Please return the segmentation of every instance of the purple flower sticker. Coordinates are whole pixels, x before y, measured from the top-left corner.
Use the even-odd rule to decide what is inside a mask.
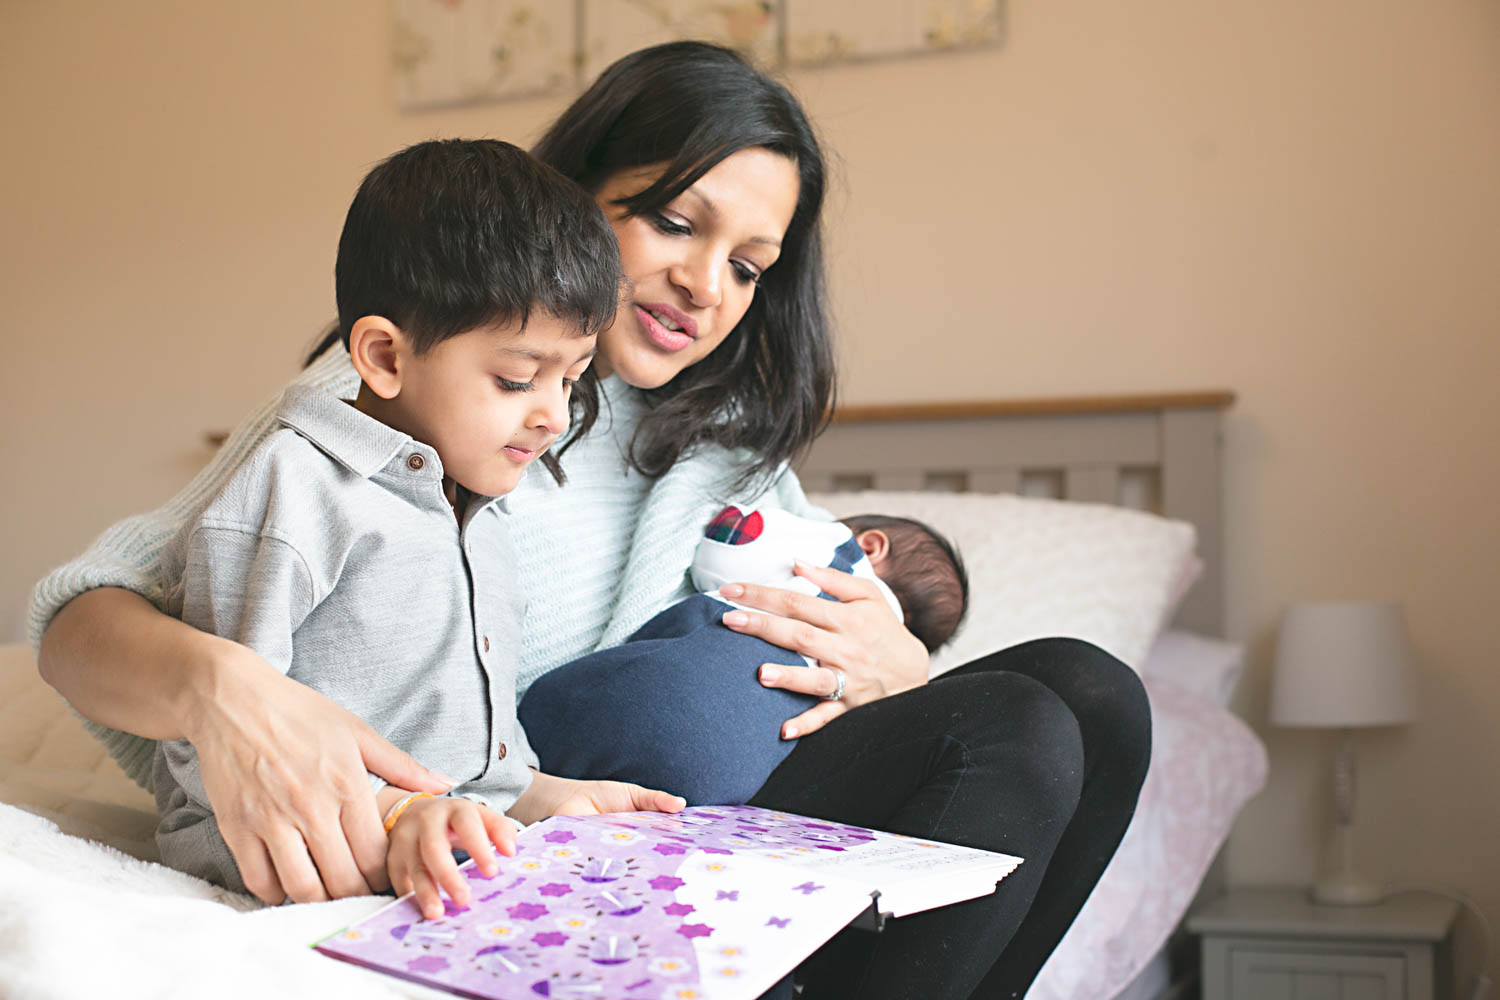
[[[546,883],[538,888],[539,895],[553,897],[559,897],[569,894],[573,891],[572,887],[564,883],[554,883]]]
[[[507,913],[511,918],[521,920],[535,920],[549,912],[548,907],[542,904],[530,903],[521,903],[507,909]]]
[[[568,939],[568,935],[557,931],[549,931],[532,935],[531,941],[540,947],[556,947],[565,944]]]
[[[704,846],[702,849],[703,853],[707,854],[722,855],[732,855],[734,852],[728,849]]]
[[[805,895],[809,895],[826,887],[818,885],[810,881],[808,881],[793,887],[794,891],[800,891]]]
[[[686,853],[687,848],[681,844],[671,843],[659,843],[653,846],[653,851],[664,856],[671,855],[680,855]]]
[[[548,843],[561,844],[567,843],[576,839],[576,835],[570,831],[564,830],[552,831],[545,834],[542,839]]]
[[[738,901],[739,890],[732,890],[728,891],[722,890],[716,890],[716,901]]]
[[[649,885],[654,889],[668,891],[674,890],[685,884],[684,880],[671,875],[660,875],[650,880]]]
[[[781,918],[773,916],[768,919],[765,926],[785,929],[790,922],[790,918]]]
[[[444,917],[450,917],[455,916],[461,913],[467,912],[469,908],[466,906],[460,906],[450,899],[446,898],[443,900],[444,906]]]
[[[447,969],[449,965],[448,959],[440,956],[424,955],[411,960],[407,964],[408,971],[422,973],[435,973]]]
[[[696,907],[690,904],[675,902],[664,907],[663,912],[671,916],[684,916],[695,911]]]
[[[696,924],[683,924],[676,931],[677,934],[689,939],[700,937],[706,937],[712,934],[713,928],[705,924],[700,923]]]

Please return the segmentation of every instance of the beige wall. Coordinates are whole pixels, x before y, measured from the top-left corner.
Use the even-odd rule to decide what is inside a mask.
[[[1329,735],[1271,732],[1265,725],[1267,665],[1280,606],[1300,599],[1372,597],[1405,601],[1422,667],[1422,721],[1366,740],[1360,797],[1362,846],[1371,872],[1469,889],[1500,923],[1500,796],[1491,770],[1500,759],[1500,669],[1493,629],[1500,610],[1499,426],[1500,322],[1500,4],[1493,0],[1265,0],[1250,2],[1012,0],[1003,50],[798,74],[792,79],[842,158],[832,237],[848,399],[856,402],[1231,387],[1241,394],[1227,431],[1229,630],[1254,653],[1240,706],[1271,745],[1271,788],[1245,811],[1230,853],[1235,881],[1306,881],[1328,820]],[[28,583],[116,517],[163,500],[206,458],[200,432],[225,425],[280,382],[331,309],[331,259],[344,206],[366,167],[401,144],[433,135],[488,134],[529,142],[560,102],[540,101],[407,116],[391,109],[385,5],[371,1],[112,4],[13,0],[2,5],[0,315],[6,351],[0,379],[8,474],[0,505],[5,547],[0,627],[16,635]]]

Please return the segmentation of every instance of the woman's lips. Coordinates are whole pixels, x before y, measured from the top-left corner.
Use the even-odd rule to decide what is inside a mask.
[[[659,348],[672,352],[682,350],[693,343],[696,331],[695,324],[690,318],[671,308],[654,304],[649,308],[636,304],[635,309],[649,340]],[[681,331],[671,330],[661,324],[652,313],[652,310],[662,313],[670,318],[673,322],[682,327]]]

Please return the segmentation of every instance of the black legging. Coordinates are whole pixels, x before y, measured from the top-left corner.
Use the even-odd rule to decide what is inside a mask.
[[[958,668],[917,689],[854,709],[802,740],[751,801],[755,805],[1018,855],[1026,861],[989,896],[888,922],[882,934],[846,930],[806,962],[798,973],[807,997],[916,998],[1021,997],[1076,916],[1112,856],[1131,818],[1149,760],[1151,712],[1137,675],[1109,654],[1079,639],[1045,639],[1012,647]]]

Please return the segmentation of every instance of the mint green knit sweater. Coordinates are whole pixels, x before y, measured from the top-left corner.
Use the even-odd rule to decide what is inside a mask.
[[[597,649],[617,645],[659,610],[692,591],[686,575],[703,528],[722,504],[755,499],[728,495],[728,484],[746,457],[706,448],[653,481],[628,468],[624,452],[644,407],[642,394],[613,376],[603,381],[601,418],[591,433],[568,450],[563,459],[568,484],[560,489],[543,469],[533,469],[510,496],[511,532],[519,551],[518,580],[529,595],[518,671],[518,696],[548,670]],[[75,595],[100,586],[124,587],[161,606],[160,553],[165,542],[208,501],[234,470],[275,427],[274,410],[279,393],[242,421],[213,460],[185,489],[155,512],[125,519],[103,532],[82,556],[46,576],[34,590],[27,629],[34,647],[56,612]],[[148,789],[154,742],[85,722],[132,779]],[[292,381],[315,386],[351,398],[359,383],[343,349],[334,347]],[[793,473],[782,473],[767,496],[756,501],[816,516]]]

